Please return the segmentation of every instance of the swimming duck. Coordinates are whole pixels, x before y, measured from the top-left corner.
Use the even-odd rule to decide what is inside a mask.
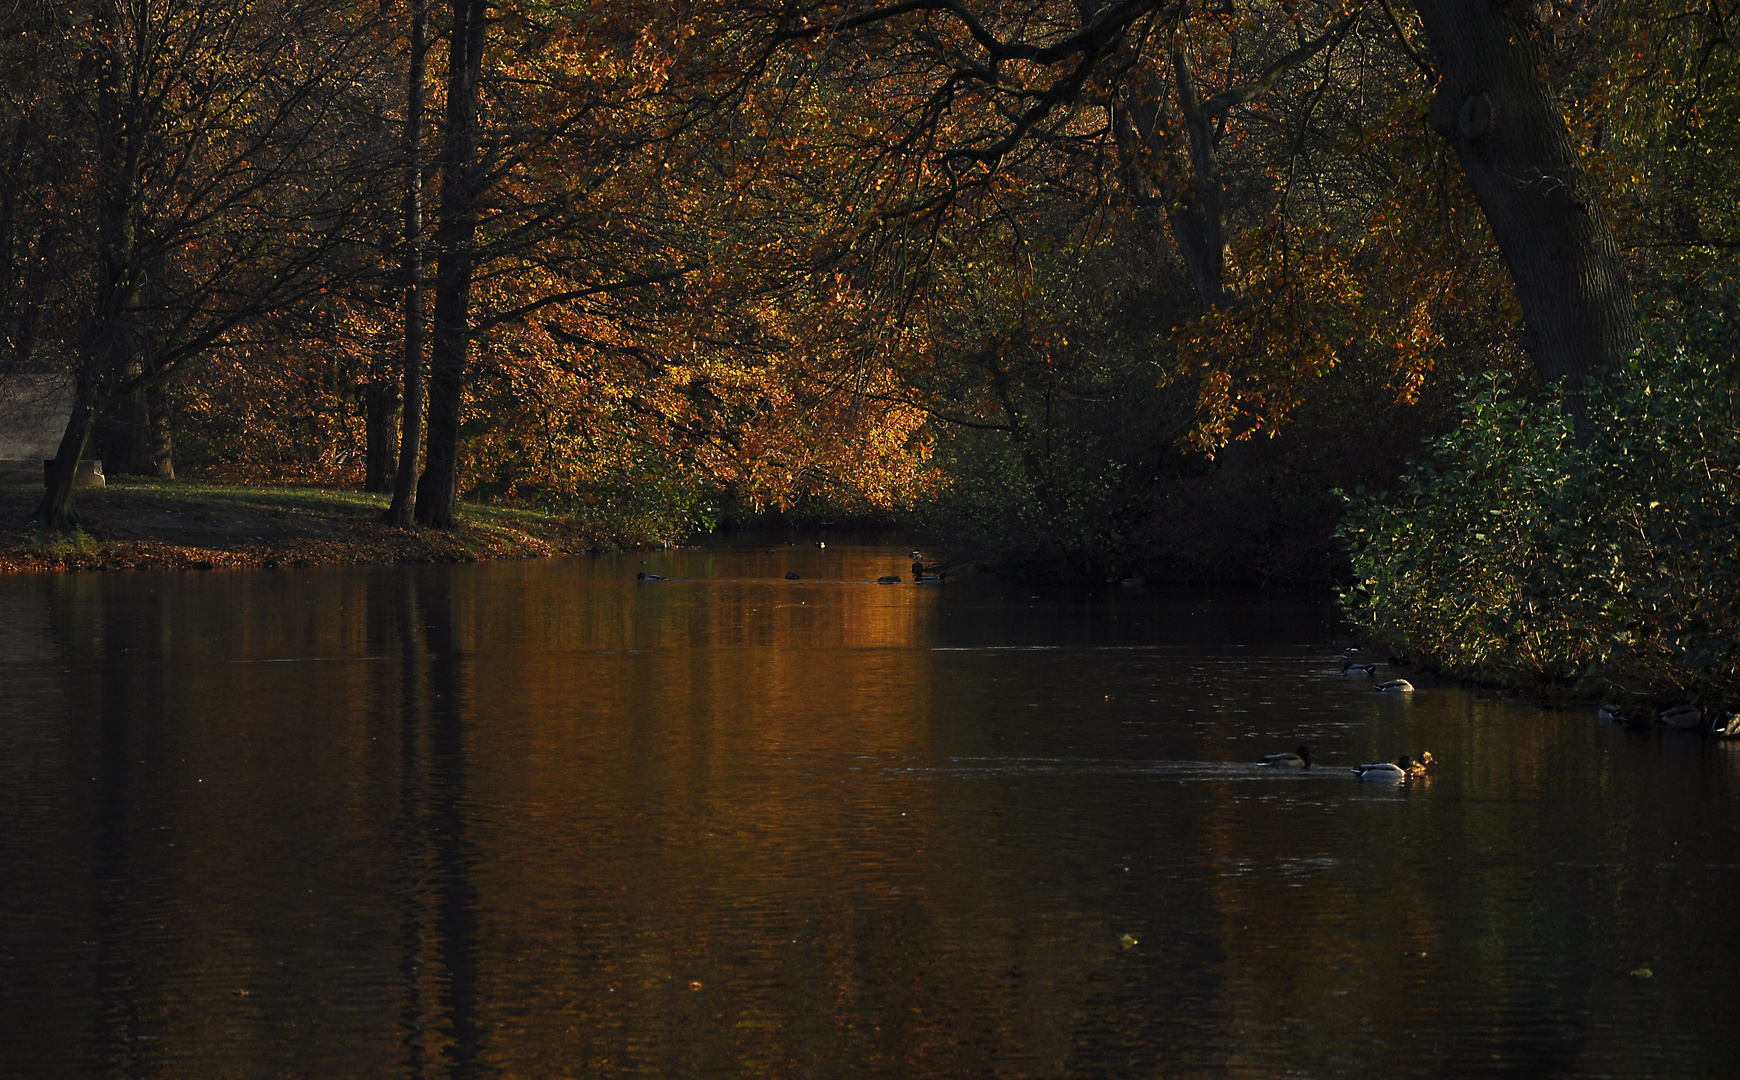
[[[1375,688],[1378,692],[1412,692],[1415,688],[1411,683],[1404,679],[1396,679],[1378,683]]]
[[[1717,715],[1712,724],[1712,734],[1720,738],[1733,738],[1740,737],[1740,712],[1722,712]]]
[[[1662,711],[1658,716],[1658,721],[1665,726],[1679,730],[1693,730],[1702,723],[1702,710],[1693,704],[1682,704]]]
[[[639,572],[637,575],[637,581],[651,581],[656,582],[669,580],[665,577],[655,573]]]
[[[885,575],[878,578],[876,583],[886,585],[900,583],[902,579],[896,575]]]
[[[1284,753],[1267,755],[1259,766],[1286,768],[1310,768],[1310,752],[1307,745],[1300,745],[1294,753]]]
[[[788,571],[785,575],[785,579],[789,581],[795,581],[800,580],[800,575],[793,571]]]
[[[917,550],[911,551],[909,556],[912,560],[917,561],[922,560],[922,556],[921,552]]]
[[[1614,703],[1604,703],[1599,706],[1597,714],[1598,720],[1604,724],[1618,723],[1623,717],[1623,711],[1620,706]]]
[[[825,549],[826,545],[825,541],[817,540],[814,545],[819,549]]]
[[[1418,759],[1412,762],[1408,769],[1409,776],[1424,776],[1428,774],[1435,760],[1429,751],[1421,751]]]
[[[1400,781],[1408,776],[1413,766],[1412,759],[1405,754],[1394,763],[1383,762],[1360,765],[1351,770],[1363,781]]]
[[[1351,660],[1344,660],[1340,671],[1344,675],[1356,677],[1369,677],[1374,674],[1377,665],[1372,663],[1356,663]]]

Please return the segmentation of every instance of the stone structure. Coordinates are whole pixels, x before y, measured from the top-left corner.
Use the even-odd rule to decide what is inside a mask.
[[[44,460],[52,459],[56,453],[72,406],[73,389],[70,375],[57,373],[14,373],[0,376],[0,483],[44,483]],[[104,484],[100,461],[83,461],[75,478],[75,487],[98,487]]]

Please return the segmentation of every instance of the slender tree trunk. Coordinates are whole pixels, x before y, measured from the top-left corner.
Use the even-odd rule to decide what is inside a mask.
[[[1169,155],[1160,124],[1159,101],[1163,93],[1159,80],[1151,75],[1134,74],[1128,82],[1119,114],[1119,152],[1123,158],[1125,182],[1133,186],[1132,195],[1155,197],[1165,205],[1165,212],[1176,249],[1184,262],[1205,313],[1223,308],[1227,299],[1224,281],[1225,207],[1224,187],[1214,139],[1214,118],[1205,112],[1187,56],[1174,52],[1171,59],[1179,102],[1184,116],[1193,181],[1190,186],[1159,182],[1152,171],[1141,168],[1138,159],[1145,154],[1150,161]]]
[[[401,528],[411,525],[423,432],[423,376],[424,320],[422,284],[422,153],[427,11],[425,0],[411,0],[405,143],[404,248],[402,258],[404,316],[403,369],[400,440],[392,501],[385,518]]]
[[[14,340],[14,362],[21,371],[31,360],[37,340],[37,326],[46,301],[47,289],[51,275],[51,266],[58,240],[58,232],[52,224],[44,227],[39,235],[19,306]]]
[[[30,136],[30,123],[28,117],[20,117],[15,126],[12,153],[5,174],[0,176],[0,308],[9,308],[15,280],[14,254],[19,226],[18,217],[18,204],[27,148]]]
[[[133,104],[123,93],[126,63],[118,51],[106,45],[111,40],[113,11],[101,3],[95,6],[98,49],[90,56],[97,66],[96,105],[96,273],[91,304],[79,343],[75,398],[62,439],[46,479],[46,489],[35,515],[40,526],[59,531],[72,527],[71,497],[72,483],[95,421],[115,385],[114,375],[136,356],[129,321],[137,298],[138,274],[133,264],[139,169],[138,147],[128,127]]]
[[[149,412],[150,434],[150,453],[152,474],[161,479],[174,480],[172,428],[167,392],[162,378],[157,378],[148,384],[146,395]]]
[[[440,216],[436,233],[437,261],[429,395],[427,462],[418,486],[415,517],[422,524],[448,528],[455,523],[460,419],[465,364],[470,341],[469,304],[475,255],[473,248],[480,191],[478,94],[486,29],[487,0],[454,0],[454,22],[450,38],[447,89],[447,126],[442,154]]]
[[[1174,235],[1189,268],[1205,312],[1224,307],[1225,208],[1223,183],[1216,151],[1212,117],[1204,112],[1190,64],[1182,52],[1174,52],[1172,58],[1181,108],[1185,118],[1194,183],[1192,198],[1169,211]]]
[[[392,468],[394,457],[394,416],[398,405],[399,391],[387,377],[389,373],[384,360],[377,360],[372,364],[376,369],[363,388],[365,423],[365,491],[380,492],[388,490],[391,485]]]
[[[1640,338],[1629,286],[1614,238],[1541,67],[1532,5],[1444,0],[1419,0],[1418,9],[1437,56],[1440,81],[1429,112],[1429,123],[1454,146],[1513,278],[1524,319],[1524,341],[1544,381],[1559,383],[1575,395],[1586,376],[1599,374],[1623,360]]]

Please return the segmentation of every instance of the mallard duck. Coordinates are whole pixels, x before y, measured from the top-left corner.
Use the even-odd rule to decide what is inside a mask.
[[[1356,663],[1351,660],[1344,660],[1341,669],[1342,674],[1354,677],[1369,677],[1374,674],[1377,665],[1372,663]]]
[[[1419,757],[1410,764],[1408,771],[1410,776],[1424,776],[1429,773],[1434,762],[1432,754],[1428,751],[1421,751]]]
[[[910,552],[909,558],[915,561],[923,560],[921,552],[917,550],[914,550]]]
[[[637,581],[648,581],[657,582],[669,580],[665,577],[654,573],[640,572],[637,575]]]
[[[876,582],[878,584],[887,585],[892,584],[901,583],[902,579],[896,575],[885,575],[878,578]]]
[[[1409,775],[1414,763],[1410,757],[1403,755],[1394,763],[1383,762],[1360,765],[1351,770],[1363,781],[1398,781],[1404,779]]]
[[[1703,715],[1699,707],[1689,704],[1682,704],[1662,711],[1658,716],[1658,721],[1665,726],[1678,730],[1693,730],[1702,723]]]
[[[789,581],[795,581],[800,580],[800,575],[793,571],[788,571],[785,575],[785,579]]]
[[[1259,766],[1287,768],[1309,768],[1311,763],[1309,747],[1301,744],[1294,753],[1284,753],[1267,755]]]
[[[1597,713],[1598,720],[1604,724],[1618,723],[1623,717],[1623,709],[1615,703],[1604,703],[1599,706]]]
[[[1712,734],[1720,738],[1733,738],[1740,737],[1740,712],[1722,712],[1717,715],[1712,724]]]
[[[1396,679],[1378,683],[1375,688],[1378,692],[1412,692],[1415,688],[1411,683],[1404,679]]]

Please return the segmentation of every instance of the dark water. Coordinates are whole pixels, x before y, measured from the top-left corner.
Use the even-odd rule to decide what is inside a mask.
[[[31,577],[0,581],[0,1073],[8,1077],[657,1076],[1730,1076],[1739,1068],[1740,748],[1671,733],[1644,735],[1444,688],[1396,700],[1332,672],[1338,628],[1327,604],[1297,597],[1148,591],[1044,595],[987,581],[899,587],[844,582],[907,571],[904,550],[829,547],[350,571]],[[1379,789],[1332,767],[1272,776],[1247,762],[1304,741],[1334,766],[1430,748],[1441,763],[1429,782]],[[635,584],[644,567],[693,580]]]

